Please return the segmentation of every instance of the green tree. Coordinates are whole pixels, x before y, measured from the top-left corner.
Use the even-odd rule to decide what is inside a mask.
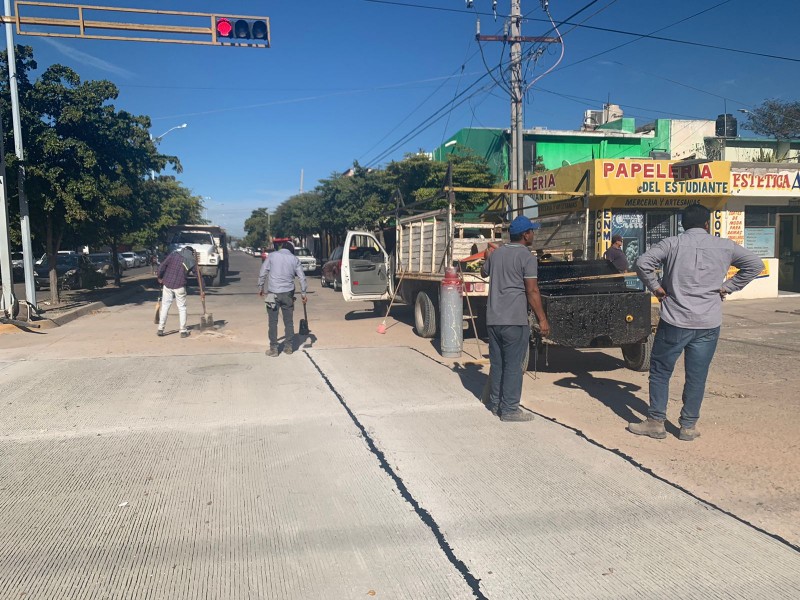
[[[244,227],[246,234],[243,242],[245,246],[254,248],[265,247],[268,245],[271,234],[270,227],[270,216],[267,208],[259,208],[252,211],[251,215],[245,222]]]
[[[757,134],[783,140],[796,139],[800,138],[800,101],[783,101],[776,99],[767,99],[760,105],[748,113],[745,128]]]
[[[433,161],[424,153],[408,154],[403,160],[391,162],[386,169],[386,182],[390,188],[399,190],[406,204],[413,202],[421,202],[430,209],[446,206],[446,200],[442,198],[438,199],[444,184],[448,163]],[[452,166],[453,185],[460,187],[486,188],[495,186],[496,179],[485,159],[470,152],[449,155],[449,161]],[[471,210],[488,201],[490,195],[483,193],[468,193],[458,192],[456,196],[456,211]]]
[[[17,47],[17,66],[23,136],[26,154],[26,174],[25,189],[29,202],[32,232],[45,245],[50,265],[51,297],[54,302],[60,301],[54,264],[57,251],[65,243],[75,246],[98,238],[117,239],[125,232],[134,230],[156,214],[141,203],[140,189],[145,174],[151,169],[160,169],[177,160],[159,154],[148,135],[149,119],[118,110],[110,103],[118,96],[117,88],[109,81],[82,81],[76,72],[62,65],[52,65],[33,83],[29,74],[37,67],[30,47]],[[8,134],[11,127],[7,61],[3,53],[0,68],[0,106],[6,134],[6,154],[9,159],[9,189],[16,189],[16,157],[10,153],[13,143]]]
[[[202,217],[204,208],[202,198],[194,194],[172,176],[161,176],[153,180],[146,180],[140,189],[145,203],[158,209],[158,217],[134,233],[126,237],[125,242],[151,248],[159,242],[166,242],[166,231],[171,227],[182,224],[197,224],[206,222]]]

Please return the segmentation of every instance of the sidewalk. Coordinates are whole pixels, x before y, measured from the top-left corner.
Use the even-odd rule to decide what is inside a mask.
[[[87,315],[107,307],[122,304],[133,296],[146,290],[151,286],[155,286],[155,276],[147,272],[122,278],[119,288],[110,279],[105,287],[92,290],[71,290],[63,291],[61,295],[62,302],[56,306],[50,306],[49,301],[50,295],[48,289],[37,291],[37,304],[42,319],[35,322],[43,329],[47,329],[63,325],[83,316]],[[0,325],[0,333],[15,332],[21,331],[13,325]],[[14,286],[19,298],[24,296],[24,288],[18,284]]]

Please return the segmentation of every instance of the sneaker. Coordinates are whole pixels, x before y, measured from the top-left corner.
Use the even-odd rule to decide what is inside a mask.
[[[535,418],[532,413],[518,409],[512,412],[504,413],[500,414],[500,420],[506,422],[524,422],[531,421]]]
[[[664,439],[667,434],[663,421],[656,420],[648,417],[646,420],[638,423],[629,423],[627,427],[628,431],[637,435],[642,435],[651,437],[657,439]]]
[[[183,331],[180,333],[180,337],[183,338],[187,338],[190,336],[190,332],[188,331]]]
[[[165,333],[163,329],[159,329],[157,332],[157,336],[160,337],[164,337],[165,335]]]
[[[697,431],[695,427],[685,427],[681,426],[678,438],[683,441],[692,441],[700,436],[700,432]]]
[[[279,352],[277,348],[271,348],[265,352],[266,356],[271,357],[275,357],[279,356]]]

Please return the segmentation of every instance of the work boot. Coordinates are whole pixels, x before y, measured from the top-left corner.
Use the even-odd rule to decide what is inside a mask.
[[[265,352],[266,356],[271,357],[275,357],[279,356],[279,352],[277,348],[275,348],[271,347],[270,349]]]
[[[190,336],[190,332],[188,331],[183,331],[180,333],[180,337],[183,338],[187,338]]]
[[[663,421],[658,420],[648,417],[646,420],[638,423],[629,423],[627,427],[628,431],[637,435],[643,435],[658,439],[664,439],[667,435]]]
[[[157,336],[160,337],[164,337],[165,335],[165,333],[163,329],[159,329],[158,331],[157,329]]]
[[[489,412],[491,412],[494,416],[498,417],[500,416],[499,409],[499,405],[492,405],[488,403],[483,404]]]
[[[531,421],[535,418],[532,413],[518,409],[510,412],[505,412],[500,414],[500,420],[506,422],[524,422]]]
[[[291,345],[287,345],[284,349],[284,354],[286,355],[290,355],[293,353],[293,349]]]
[[[694,426],[691,427],[681,426],[678,438],[683,441],[692,441],[700,436],[700,432],[698,432]]]

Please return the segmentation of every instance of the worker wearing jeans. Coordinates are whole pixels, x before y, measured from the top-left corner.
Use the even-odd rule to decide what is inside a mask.
[[[728,294],[740,290],[761,273],[764,265],[759,257],[731,240],[710,235],[710,210],[696,203],[687,207],[682,214],[683,234],[665,239],[651,248],[637,260],[636,269],[640,278],[661,303],[661,316],[651,356],[649,387],[650,405],[646,421],[629,423],[627,428],[631,433],[662,439],[666,437],[665,425],[670,381],[676,361],[684,352],[685,372],[679,439],[690,442],[700,435],[695,426],[699,418],[708,372],[718,341],[722,319],[722,302]],[[727,271],[731,265],[739,269],[734,276],[726,280]],[[656,275],[658,268],[664,268],[661,279]]]
[[[654,419],[663,422],[666,418],[669,390],[669,383],[676,363],[682,352],[685,356],[685,384],[683,394],[683,405],[680,415],[681,428],[694,429],[699,417],[708,371],[716,349],[721,327],[705,329],[688,329],[674,326],[662,320],[659,324],[651,357],[650,382],[650,408],[647,414]]]
[[[294,245],[287,241],[282,246],[280,251],[270,253],[263,263],[259,274],[258,285],[259,295],[264,296],[265,283],[267,290],[265,301],[268,318],[268,326],[269,348],[266,352],[267,356],[274,357],[279,356],[278,335],[278,311],[282,312],[285,331],[284,354],[289,355],[293,353],[294,328],[293,317],[295,287],[294,280],[296,276],[300,281],[302,301],[306,305],[307,282],[300,261],[294,254]]]
[[[532,414],[521,410],[520,403],[524,371],[523,361],[530,337],[527,307],[531,307],[537,316],[542,336],[548,336],[549,325],[544,312],[538,286],[537,260],[530,250],[533,239],[533,231],[539,227],[524,216],[517,216],[509,226],[510,243],[496,249],[491,246],[487,249],[482,275],[491,277],[487,308],[487,324],[489,332],[490,374],[490,389],[486,407],[503,421],[520,422],[532,420]]]

